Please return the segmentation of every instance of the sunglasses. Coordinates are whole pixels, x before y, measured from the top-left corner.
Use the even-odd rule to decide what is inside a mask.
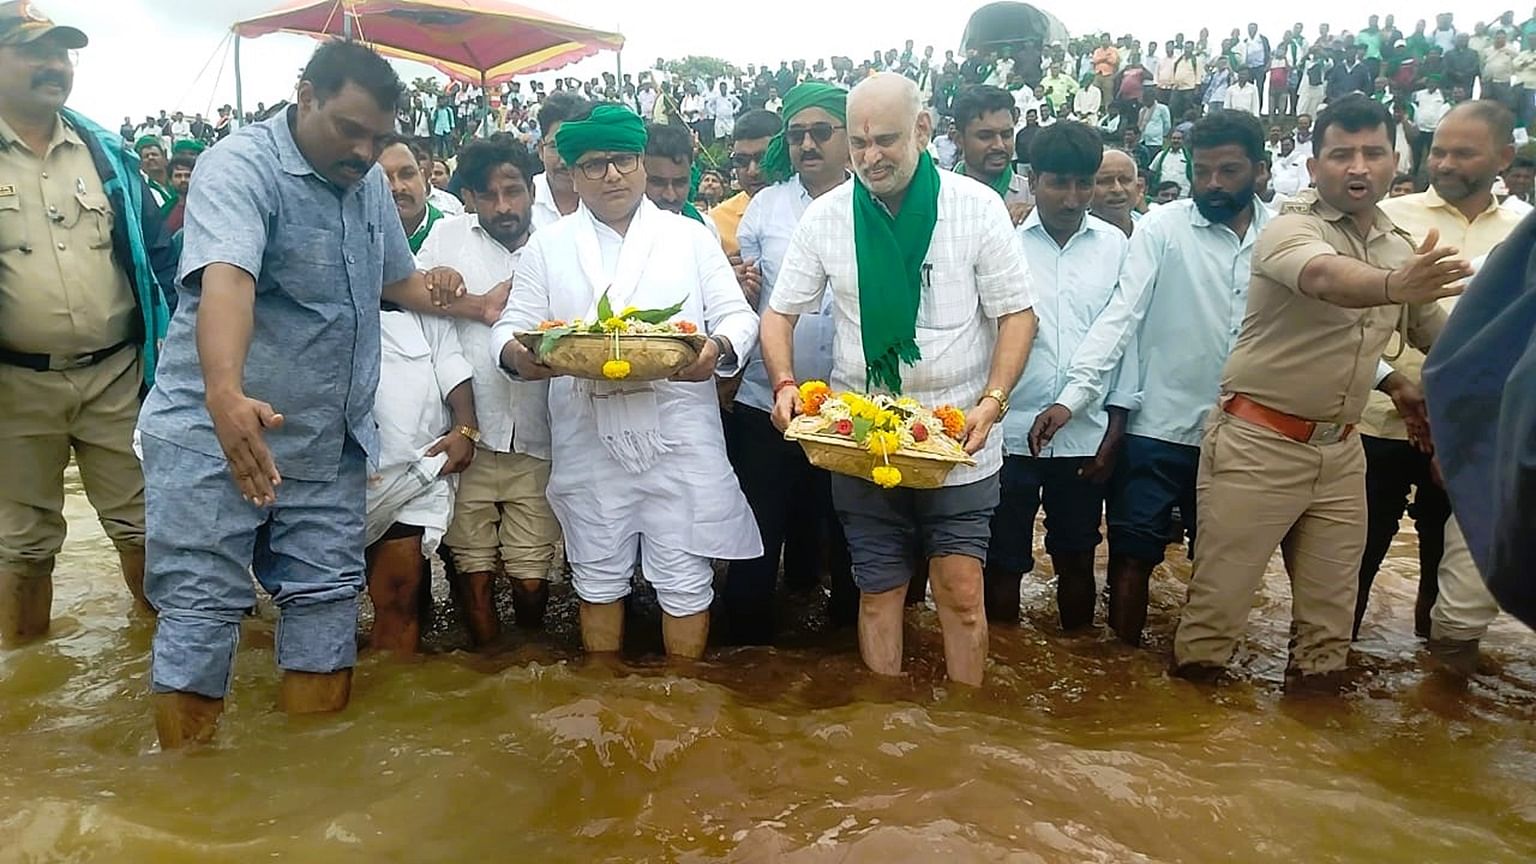
[[[608,170],[610,165],[622,175],[627,175],[632,173],[639,167],[640,154],[633,154],[625,153],[603,158],[590,159],[577,163],[577,167],[585,178],[589,180],[600,180],[607,176]]]
[[[730,158],[730,162],[733,167],[739,169],[748,169],[753,163],[761,163],[764,156],[763,154],[733,154]]]
[[[787,144],[800,144],[807,134],[817,143],[825,143],[830,140],[835,131],[844,129],[847,127],[824,122],[818,122],[807,126],[789,126],[785,132],[785,139]]]

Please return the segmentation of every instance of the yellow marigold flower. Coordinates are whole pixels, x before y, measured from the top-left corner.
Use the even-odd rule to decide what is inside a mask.
[[[611,317],[602,322],[602,329],[607,332],[622,332],[627,331],[629,326],[628,322],[621,318],[617,317]]]
[[[873,468],[871,475],[873,482],[884,488],[891,488],[899,485],[902,480],[901,472],[897,468],[887,465],[881,465]]]
[[[883,457],[895,453],[900,447],[900,438],[897,433],[889,431],[871,431],[866,438],[866,447],[870,452]]]
[[[606,379],[617,380],[627,378],[631,372],[631,365],[628,361],[620,359],[606,361],[602,367],[602,373]]]
[[[830,394],[830,388],[825,382],[818,380],[812,380],[802,383],[799,387],[799,393],[802,400],[808,402],[819,394]]]

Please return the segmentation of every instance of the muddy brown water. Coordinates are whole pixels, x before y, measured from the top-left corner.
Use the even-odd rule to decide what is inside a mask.
[[[0,656],[0,862],[494,861],[809,864],[863,862],[1532,862],[1536,849],[1536,637],[1504,617],[1484,644],[1491,662],[1462,690],[1429,673],[1411,631],[1415,540],[1406,525],[1379,580],[1345,697],[1285,697],[1280,690],[1290,597],[1277,561],[1255,607],[1235,684],[1202,688],[1165,675],[1175,615],[1189,569],[1178,552],[1155,579],[1149,645],[1125,650],[1099,634],[1067,638],[1057,633],[1049,579],[1027,579],[1025,625],[993,632],[988,683],[979,693],[957,693],[944,682],[936,614],[921,608],[909,613],[907,677],[881,684],[862,672],[851,633],[826,633],[817,598],[790,598],[783,648],[716,650],[695,669],[671,669],[645,654],[655,611],[635,622],[636,657],[617,670],[582,662],[568,589],[558,589],[550,632],[487,658],[466,653],[438,585],[439,620],[428,640],[433,653],[411,662],[370,656],[359,664],[351,706],[339,716],[291,720],[276,712],[271,608],[248,621],[239,653],[235,689],[214,747],[169,755],[156,749],[146,690],[150,624],[130,619],[112,553],[72,476],[69,543],[59,562],[51,639]]]

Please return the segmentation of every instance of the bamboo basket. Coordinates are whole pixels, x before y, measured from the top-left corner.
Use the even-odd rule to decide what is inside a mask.
[[[798,441],[812,465],[833,472],[870,480],[873,468],[887,463],[900,470],[902,479],[899,487],[922,489],[940,488],[949,472],[957,465],[975,466],[975,460],[961,450],[954,456],[907,449],[902,449],[883,458],[869,451],[852,439],[809,430],[808,425],[792,422],[784,434],[785,440]]]
[[[703,334],[672,335],[620,336],[617,340],[619,358],[629,362],[631,369],[625,381],[650,381],[666,379],[695,362],[708,339]],[[611,335],[574,333],[561,337],[546,356],[539,356],[539,346],[544,335],[541,331],[516,333],[517,340],[557,374],[595,380],[607,380],[602,373],[603,363],[614,358],[615,339]]]

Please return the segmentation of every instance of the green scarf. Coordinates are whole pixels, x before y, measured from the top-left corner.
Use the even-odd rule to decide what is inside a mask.
[[[1009,162],[995,180],[987,183],[990,188],[1006,201],[1015,174],[1012,162]],[[966,173],[964,160],[960,159],[955,165],[954,172],[963,176],[970,176]]]
[[[434,224],[442,218],[442,213],[432,204],[428,203],[425,216],[415,232],[408,236],[408,243],[413,254],[418,254],[427,239]]]
[[[846,122],[846,106],[848,91],[832,85],[817,81],[808,81],[792,87],[784,96],[781,111],[785,128],[800,113],[808,108],[821,108],[841,121]],[[771,184],[786,180],[794,173],[783,129],[770,140],[759,167],[765,179]]]
[[[893,218],[856,175],[853,191],[853,222],[859,293],[859,310],[868,390],[883,387],[898,395],[902,392],[900,363],[914,364],[921,357],[916,340],[916,321],[923,281],[923,267],[937,219],[940,177],[929,154],[922,152],[898,214]]]
[[[706,224],[703,216],[691,202],[685,201],[682,206],[681,214],[702,224]]]

